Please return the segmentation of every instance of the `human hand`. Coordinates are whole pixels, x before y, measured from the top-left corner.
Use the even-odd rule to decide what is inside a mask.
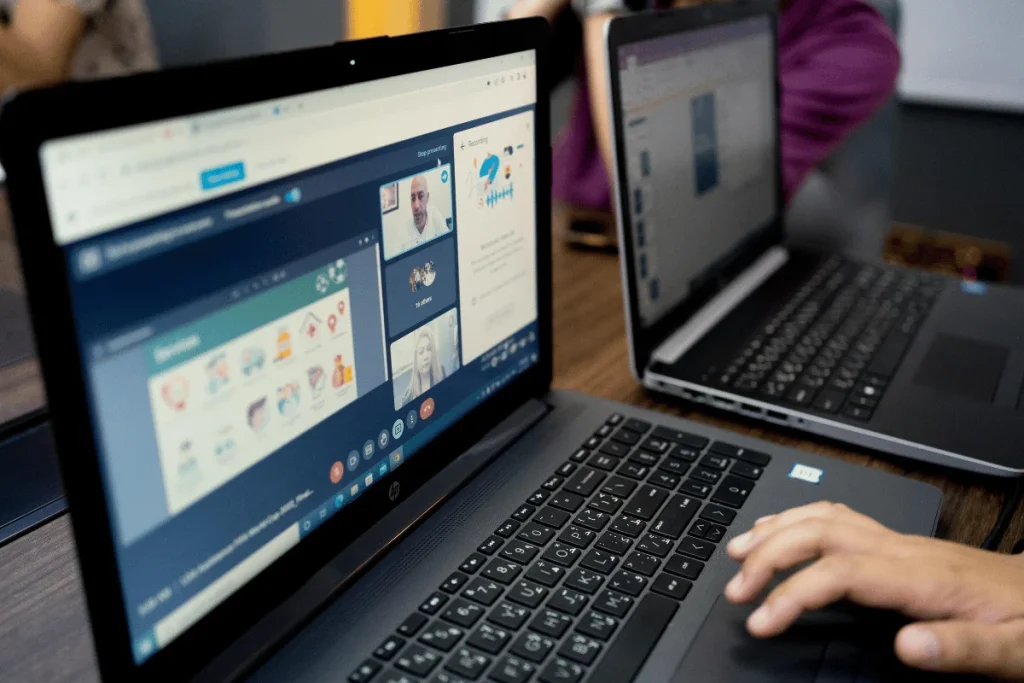
[[[775,574],[807,562],[812,563],[775,587],[746,622],[750,634],[760,638],[775,636],[789,628],[801,614],[846,599],[864,606],[898,611],[918,621],[901,629],[895,640],[896,655],[908,666],[939,672],[972,673],[1024,681],[1024,559],[988,552],[949,542],[898,533],[842,505],[822,502],[759,519],[754,528],[729,542],[728,554],[743,565],[726,588],[725,596],[734,603],[752,603],[769,584]]]

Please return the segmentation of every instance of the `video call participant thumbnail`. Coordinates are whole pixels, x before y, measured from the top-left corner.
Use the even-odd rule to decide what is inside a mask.
[[[384,256],[387,260],[450,233],[453,227],[450,165],[445,165],[381,186],[380,191]]]
[[[391,356],[394,380],[395,406],[397,410],[419,398],[460,369],[457,309],[452,309],[394,342],[391,346]]]

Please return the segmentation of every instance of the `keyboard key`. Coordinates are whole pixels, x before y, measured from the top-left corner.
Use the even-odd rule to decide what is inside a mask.
[[[707,504],[701,511],[699,516],[704,519],[720,524],[729,525],[735,519],[736,511],[712,504]]]
[[[413,644],[406,648],[401,654],[395,662],[396,667],[411,674],[422,677],[428,675],[436,666],[440,660],[440,655],[417,644]]]
[[[476,680],[491,663],[491,659],[484,655],[473,651],[466,647],[462,647],[455,651],[445,664],[446,669],[455,673],[466,677],[471,680]]]
[[[656,426],[652,435],[678,444],[682,444],[699,450],[703,450],[709,442],[707,438],[685,432],[662,426]]]
[[[598,541],[596,547],[614,554],[623,555],[629,551],[632,542],[628,537],[612,532],[605,532]]]
[[[573,623],[573,619],[565,614],[549,609],[539,611],[531,622],[529,628],[540,633],[556,638],[560,638]]]
[[[528,503],[520,507],[516,512],[511,515],[513,519],[520,522],[525,522],[529,520],[537,508]]]
[[[721,472],[709,470],[702,467],[699,467],[690,474],[691,479],[714,485],[718,483],[722,478],[722,474]]]
[[[814,408],[821,411],[832,414],[837,413],[845,400],[847,396],[847,392],[841,391],[830,387],[823,390],[813,404]]]
[[[561,578],[566,571],[563,567],[543,561],[537,561],[526,573],[525,578],[549,587],[554,586]]]
[[[521,580],[509,589],[509,593],[506,595],[507,599],[531,608],[537,607],[549,594],[549,590],[543,586],[526,580]]]
[[[582,680],[584,673],[584,669],[578,664],[562,658],[556,658],[550,662],[541,672],[539,680],[543,683],[578,683]]]
[[[467,644],[490,654],[497,654],[511,638],[511,633],[503,629],[492,626],[484,622],[467,640]]]
[[[754,485],[748,480],[736,477],[730,476],[725,478],[712,498],[712,501],[732,507],[737,508],[741,507],[748,497]]]
[[[608,480],[602,487],[601,491],[610,494],[621,499],[625,499],[635,490],[638,485],[637,483],[619,476],[611,476]]]
[[[640,595],[647,583],[647,579],[641,575],[634,572],[620,570],[609,581],[608,587],[619,592],[635,597]]]
[[[613,413],[606,421],[607,425],[616,426],[623,422],[624,418],[621,414]]]
[[[392,635],[383,642],[374,652],[374,656],[385,661],[390,661],[405,644],[406,640],[398,636]]]
[[[556,470],[556,474],[563,477],[567,477],[571,475],[577,468],[576,464],[570,461],[566,461]]]
[[[521,525],[520,521],[508,520],[497,529],[495,530],[494,534],[506,539],[511,537],[518,529]]]
[[[647,576],[652,576],[661,564],[660,559],[642,552],[635,551],[626,558],[622,568]]]
[[[426,614],[431,615],[435,614],[449,599],[447,595],[439,592],[434,592],[419,608],[420,611]]]
[[[542,662],[556,645],[556,641],[546,636],[540,634],[527,631],[519,635],[511,647],[510,652],[515,655],[524,659],[537,663]]]
[[[486,557],[480,553],[475,552],[468,557],[459,567],[460,571],[469,574],[475,573],[483,564],[486,560]]]
[[[401,635],[407,637],[414,637],[424,625],[428,622],[428,618],[419,613],[413,613],[398,627],[397,632]]]
[[[673,574],[692,581],[696,580],[704,566],[700,561],[687,558],[681,555],[676,554],[669,558],[664,568],[666,572]]]
[[[443,651],[448,652],[460,641],[464,634],[464,631],[457,627],[439,622],[433,622],[423,633],[418,640],[422,643]]]
[[[365,683],[371,680],[382,668],[381,664],[369,658],[361,664],[348,678],[349,683]]]
[[[629,453],[630,447],[617,441],[611,440],[604,444],[601,448],[599,452],[616,458],[620,458],[624,457]]]
[[[744,448],[721,442],[717,442],[711,446],[711,451],[726,456],[742,460],[761,467],[765,467],[769,464],[771,457],[764,453]]]
[[[493,555],[502,545],[504,541],[501,537],[492,535],[479,546],[477,551],[485,555]]]
[[[562,657],[576,661],[580,663],[589,665],[596,659],[602,647],[601,643],[594,639],[580,634],[572,634],[563,644],[558,653]]]
[[[501,602],[491,611],[487,618],[488,621],[497,625],[514,631],[519,629],[522,625],[530,616],[530,610],[522,606],[514,604],[510,602]]]
[[[482,574],[484,576],[506,585],[510,584],[522,571],[522,567],[516,563],[497,558],[492,560]]]
[[[878,402],[877,398],[873,398],[863,395],[854,394],[848,401],[848,406],[852,405],[872,410],[878,407]]]
[[[636,493],[625,506],[623,510],[624,513],[641,519],[646,521],[651,520],[667,499],[669,495],[665,490],[647,485],[643,485]]]
[[[570,520],[570,515],[565,511],[546,506],[537,513],[533,520],[538,523],[556,530],[560,529]]]
[[[730,470],[731,474],[737,475],[746,478],[753,480],[758,480],[763,472],[763,469],[745,462],[737,461]]]
[[[573,462],[579,464],[584,463],[590,457],[591,451],[585,448],[581,448],[572,454],[569,459]]]
[[[650,471],[649,468],[627,461],[618,468],[617,473],[629,478],[637,480],[644,480]]]
[[[526,683],[532,676],[536,669],[534,665],[524,660],[515,657],[507,656],[500,659],[492,669],[488,677],[492,680],[498,683]]]
[[[556,591],[552,598],[548,601],[547,606],[553,609],[563,612],[572,616],[578,615],[586,605],[589,599],[587,595],[569,588],[563,588]]]
[[[691,479],[688,479],[679,486],[679,492],[694,496],[702,499],[706,499],[713,489],[712,485]]]
[[[593,609],[618,617],[623,617],[634,603],[634,599],[626,595],[609,590],[605,590],[598,597],[593,605]]]
[[[647,439],[638,446],[642,449],[659,455],[663,455],[669,451],[672,447],[672,443],[667,440],[656,437],[650,437]]]
[[[596,453],[589,459],[587,463],[590,467],[599,469],[605,471],[611,471],[618,467],[621,461],[620,458],[603,453]]]
[[[602,438],[595,435],[587,440],[584,444],[584,447],[591,450],[598,448],[602,442]]]
[[[652,585],[651,590],[655,592],[677,600],[684,600],[692,585],[689,581],[664,573],[657,577]]]
[[[790,390],[786,397],[789,402],[801,406],[806,406],[810,404],[815,395],[815,391],[808,387],[801,385],[797,385]]]
[[[516,538],[505,546],[501,554],[502,557],[512,560],[521,564],[527,564],[536,556],[539,551],[539,547]]]
[[[611,434],[613,430],[612,426],[608,424],[603,424],[605,425],[601,425],[595,433],[595,435],[600,437],[605,438]]]
[[[535,507],[542,505],[551,495],[550,491],[540,488],[527,499],[526,503]]]
[[[673,490],[678,486],[681,480],[681,476],[658,470],[648,478],[648,483],[668,489]]]
[[[627,446],[634,446],[638,444],[642,438],[640,434],[636,432],[623,428],[621,428],[612,436],[612,440]]]
[[[637,549],[647,553],[661,557],[665,557],[671,550],[673,542],[669,539],[651,534],[648,534],[637,543]]]
[[[688,463],[695,462],[700,456],[701,450],[690,446],[682,445],[678,445],[668,453],[670,459],[679,460]]]
[[[716,543],[720,542],[724,536],[727,530],[723,527],[716,525],[712,525],[705,534],[704,539]]]
[[[650,529],[667,538],[677,539],[681,536],[687,525],[692,519],[701,504],[695,500],[679,494],[671,498],[666,506]]]
[[[703,561],[707,561],[711,556],[715,548],[714,544],[703,540],[690,537],[684,537],[680,542],[676,552],[694,557]]]
[[[592,594],[596,592],[604,581],[604,577],[597,573],[583,568],[578,568],[572,572],[566,580],[565,586],[577,589],[585,593]]]
[[[595,531],[574,525],[569,525],[559,536],[560,541],[578,548],[585,549],[595,540],[597,535]]]
[[[539,546],[543,546],[554,537],[555,532],[549,528],[533,522],[531,522],[522,529],[517,536],[517,538]]]
[[[589,683],[620,683],[633,680],[657,643],[678,608],[678,602],[655,594],[649,594],[641,600],[629,621],[625,624],[597,667],[593,670]],[[544,683],[566,683],[563,681],[551,680]]]
[[[468,628],[472,627],[483,614],[485,610],[481,606],[474,604],[462,599],[455,599],[441,614],[442,619],[451,623]]]
[[[591,500],[588,506],[594,509],[605,513],[614,514],[623,504],[623,498],[603,491],[601,491]]]
[[[486,606],[490,606],[500,595],[502,591],[502,587],[493,581],[477,578],[472,581],[462,593],[462,596],[473,600]]]
[[[631,455],[629,456],[628,461],[638,465],[650,468],[656,466],[661,458],[658,455],[643,451],[636,451]]]
[[[591,551],[585,556],[581,562],[581,566],[603,574],[609,574],[616,568],[619,562],[618,556],[612,554],[601,550],[596,549]]]
[[[650,430],[652,426],[651,423],[642,420],[631,418],[624,421],[623,427],[638,433],[643,434]]]
[[[645,531],[646,526],[645,521],[624,515],[620,515],[610,528],[611,530],[632,538],[636,538]]]
[[[581,496],[564,490],[553,495],[548,504],[553,507],[570,512],[576,512],[583,504],[586,500]]]
[[[563,478],[557,475],[553,475],[546,480],[542,486],[542,488],[548,491],[554,491],[558,489],[561,485],[564,480]]]
[[[542,556],[547,561],[566,567],[571,567],[581,555],[580,549],[560,542],[555,542],[548,548]]]
[[[674,476],[681,477],[686,474],[689,469],[690,465],[681,459],[670,458],[663,461],[658,465],[658,469],[661,471]]]
[[[601,531],[607,525],[611,518],[610,514],[589,508],[584,508],[574,520],[577,525],[596,531]]]
[[[468,576],[459,572],[455,572],[450,575],[440,587],[441,590],[447,593],[455,593],[469,580]]]
[[[843,415],[848,418],[859,421],[868,421],[872,417],[874,410],[854,405],[849,405],[843,410]]]
[[[726,456],[715,453],[708,453],[701,461],[701,465],[707,469],[723,471],[729,467],[731,460]]]
[[[588,467],[581,467],[568,481],[565,486],[565,490],[585,497],[590,495],[597,489],[607,476],[606,474]]]

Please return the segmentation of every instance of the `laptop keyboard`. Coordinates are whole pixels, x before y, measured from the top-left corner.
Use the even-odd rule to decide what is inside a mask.
[[[502,683],[626,683],[634,678],[720,542],[771,459],[767,454],[614,414],[476,549],[348,678],[349,683],[415,683],[463,683],[480,680]]]
[[[858,421],[870,420],[901,360],[941,290],[943,278],[911,270],[873,266],[833,257],[808,280],[788,303],[747,343],[744,349],[716,379],[717,383],[747,394]]]

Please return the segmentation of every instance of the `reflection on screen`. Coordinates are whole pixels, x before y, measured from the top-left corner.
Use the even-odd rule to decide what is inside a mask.
[[[529,52],[391,79],[370,99],[359,85],[139,127],[47,143],[42,153],[55,239],[68,251],[73,303],[87,378],[135,658],[140,663],[187,630],[234,592],[403,463],[494,391],[538,361],[534,167],[535,56]],[[505,74],[510,87],[487,89],[495,73]]]
[[[625,177],[628,200],[622,208],[627,225],[631,225],[640,321],[650,327],[686,298],[694,284],[751,234],[769,223],[776,209],[776,131],[774,45],[769,19],[760,18],[626,45],[619,48],[619,72],[627,171]]]

